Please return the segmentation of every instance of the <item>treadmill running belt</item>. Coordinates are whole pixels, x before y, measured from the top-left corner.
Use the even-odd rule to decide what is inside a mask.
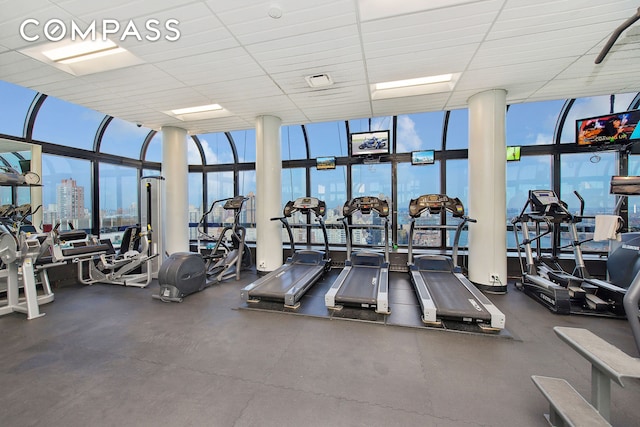
[[[426,271],[420,271],[420,272],[434,301],[439,316],[457,318],[468,318],[479,319],[487,322],[491,321],[491,316],[457,278],[450,272]]]
[[[380,270],[378,267],[366,266],[358,266],[352,266],[350,273],[346,276],[345,283],[341,288],[336,295],[336,302],[356,304],[364,304],[375,305],[376,301]]]
[[[256,295],[265,298],[273,298],[282,299],[287,292],[293,287],[299,285],[304,278],[308,276],[311,272],[315,272],[324,268],[322,265],[312,264],[299,264],[295,263],[290,265],[288,269],[283,270],[278,277],[273,277],[272,279],[265,282],[260,286],[249,292],[253,295]]]

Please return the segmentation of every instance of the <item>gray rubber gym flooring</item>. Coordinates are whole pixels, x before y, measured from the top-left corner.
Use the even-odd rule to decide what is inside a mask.
[[[470,426],[544,426],[548,405],[529,377],[535,374],[567,379],[582,395],[590,396],[590,365],[554,335],[552,326],[586,327],[631,355],[637,355],[627,321],[592,317],[555,315],[510,285],[508,294],[488,296],[507,316],[507,330],[498,336],[412,326],[413,320],[385,321],[365,315],[360,320],[276,310],[249,309],[240,299],[240,289],[258,276],[247,272],[241,281],[228,281],[185,298],[183,303],[163,303],[150,297],[159,288],[155,282],[145,289],[101,285],[55,288],[56,301],[40,308],[47,316],[29,321],[20,313],[0,317],[0,426]],[[612,424],[618,426],[640,426],[640,381],[627,381],[624,389],[612,384]],[[406,274],[391,273],[391,280],[399,290],[405,288]],[[400,291],[395,297],[391,288],[391,303],[412,305]]]

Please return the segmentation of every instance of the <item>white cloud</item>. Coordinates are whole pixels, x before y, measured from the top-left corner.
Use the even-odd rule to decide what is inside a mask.
[[[398,116],[397,129],[397,152],[408,152],[420,149],[422,146],[422,141],[415,129],[415,123],[409,116]]]

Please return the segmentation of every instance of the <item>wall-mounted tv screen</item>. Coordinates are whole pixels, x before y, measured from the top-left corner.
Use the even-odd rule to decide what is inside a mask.
[[[624,112],[599,116],[576,120],[576,141],[579,146],[594,146],[623,145],[635,140],[640,140],[640,127],[637,126],[640,119],[640,110]]]
[[[506,160],[509,161],[519,161],[521,156],[521,147],[519,146],[507,146],[506,149]]]
[[[352,156],[373,156],[386,154],[390,154],[390,149],[389,130],[384,130],[382,131],[362,132],[350,134],[350,151]]]
[[[336,162],[335,157],[318,157],[316,160],[316,169],[319,170],[335,169],[336,167]]]
[[[411,161],[412,165],[434,164],[435,154],[434,150],[426,150],[424,151],[413,151],[411,154]]]

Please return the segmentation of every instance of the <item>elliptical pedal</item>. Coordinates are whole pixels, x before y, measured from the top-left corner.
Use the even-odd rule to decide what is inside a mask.
[[[568,287],[570,298],[581,300],[585,299],[587,294],[585,290],[582,288],[578,286],[570,286]]]
[[[608,302],[603,300],[594,294],[588,293],[585,296],[585,301],[588,307],[593,310],[598,311],[603,311],[607,310],[609,306]]]

